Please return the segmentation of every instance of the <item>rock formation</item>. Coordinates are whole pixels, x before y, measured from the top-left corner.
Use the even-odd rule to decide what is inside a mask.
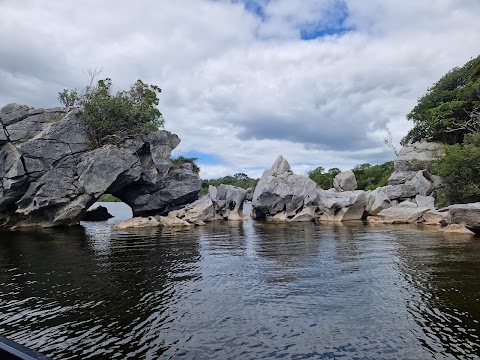
[[[337,221],[360,220],[372,215],[379,216],[374,220],[387,223],[424,221],[420,218],[429,210],[434,210],[434,191],[440,182],[436,180],[425,170],[413,171],[410,175],[409,179],[395,185],[389,185],[370,191],[356,190],[356,181],[353,172],[343,172],[334,179],[335,189],[323,190],[307,177],[294,174],[286,160],[280,155],[271,168],[265,171],[256,187],[252,204],[252,217],[257,218],[265,218],[272,221]],[[421,159],[428,158],[417,153],[417,157]],[[406,166],[404,162],[400,162],[401,166]],[[430,146],[422,145],[429,150]]]
[[[402,184],[414,178],[418,171],[419,170],[426,169],[431,162],[435,160],[435,158],[441,155],[443,151],[441,144],[431,142],[421,141],[404,147],[394,161],[394,171],[388,180],[389,185],[397,185]]]
[[[357,189],[357,183],[355,175],[352,170],[348,170],[350,171],[343,172],[335,176],[333,183],[334,188],[338,191],[352,191]]]
[[[181,142],[176,135],[163,130],[145,135],[116,139],[115,143],[91,150],[86,132],[79,117],[79,109],[72,108],[35,109],[24,105],[10,104],[0,109],[0,226],[65,226],[77,224],[84,216],[87,209],[104,193],[109,193],[119,198],[131,207],[135,216],[165,214],[197,199],[201,186],[201,180],[192,170],[192,164],[186,163],[178,167],[171,166],[170,152]]]
[[[236,221],[243,220],[247,217],[243,212],[243,206],[247,194],[246,190],[234,186],[221,184],[217,186],[210,186],[208,194],[194,202],[185,206],[180,209],[169,212],[167,216],[142,217],[138,217],[124,221],[114,226],[113,229],[118,230],[123,230],[131,228],[154,227],[160,226],[171,227],[199,225],[205,225],[205,223],[217,220],[225,220]]]

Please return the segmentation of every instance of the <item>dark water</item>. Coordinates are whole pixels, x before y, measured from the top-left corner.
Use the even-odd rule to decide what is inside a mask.
[[[219,223],[188,229],[161,229],[132,233],[110,231],[111,224],[130,215],[126,209],[114,204],[118,217],[106,223],[86,224],[84,228],[36,231],[0,232],[0,334],[57,359],[155,359],[159,358],[196,359],[476,359],[480,353],[480,240],[476,238],[440,235],[436,232],[405,226],[369,226],[361,224],[313,224]]]

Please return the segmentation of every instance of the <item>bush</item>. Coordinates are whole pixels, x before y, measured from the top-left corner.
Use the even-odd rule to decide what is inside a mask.
[[[321,166],[313,170],[308,172],[307,174],[309,178],[315,182],[323,189],[329,189],[333,187],[333,180],[335,176],[341,172],[341,170],[337,168],[332,168],[327,171],[329,172],[324,173],[325,169]]]
[[[183,156],[180,156],[176,158],[171,158],[171,161],[174,168],[177,168],[184,163],[191,163],[192,165],[194,174],[198,175],[200,171],[200,167],[194,162],[198,159],[196,158],[187,158]]]
[[[433,171],[437,175],[441,176],[444,182],[444,187],[441,202],[447,205],[455,203],[463,203],[480,201],[480,134],[467,135],[462,144],[456,144],[444,147],[445,155],[437,159]]]
[[[85,125],[92,147],[96,148],[112,141],[117,134],[120,138],[140,133],[152,132],[163,126],[164,120],[161,113],[157,108],[158,102],[157,93],[161,92],[160,88],[154,85],[148,85],[139,80],[127,91],[120,91],[115,95],[111,95],[111,79],[107,78],[98,81],[96,86],[87,86],[83,95],[78,95],[76,90],[70,91],[65,90],[59,93],[59,100],[64,106],[80,105],[82,110],[81,118]]]

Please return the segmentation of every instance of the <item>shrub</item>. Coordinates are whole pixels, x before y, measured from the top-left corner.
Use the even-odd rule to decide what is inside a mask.
[[[80,105],[82,110],[81,118],[86,128],[91,143],[91,147],[95,148],[110,142],[118,135],[121,138],[140,133],[152,132],[163,126],[164,120],[161,113],[157,108],[158,102],[157,93],[161,92],[160,88],[154,85],[146,84],[139,80],[127,91],[119,91],[115,95],[111,94],[112,79],[99,80],[95,86],[90,85],[86,87],[84,94],[80,95],[74,90],[70,92],[66,90],[59,93],[59,101],[65,106]]]
[[[171,161],[174,168],[178,168],[181,165],[185,163],[191,163],[193,167],[193,170],[194,174],[198,175],[200,171],[200,167],[194,162],[198,159],[196,158],[187,158],[183,156],[180,156],[176,158],[172,158]]]
[[[442,177],[444,188],[441,201],[445,204],[462,203],[476,201],[480,201],[480,134],[466,135],[462,144],[456,144],[444,147],[445,155],[436,160],[433,172]]]

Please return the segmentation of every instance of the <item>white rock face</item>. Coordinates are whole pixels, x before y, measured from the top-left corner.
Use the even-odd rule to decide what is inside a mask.
[[[352,191],[357,189],[357,183],[355,175],[350,169],[349,171],[343,172],[335,176],[334,180],[333,181],[333,185],[336,190],[341,192],[344,191]]]

